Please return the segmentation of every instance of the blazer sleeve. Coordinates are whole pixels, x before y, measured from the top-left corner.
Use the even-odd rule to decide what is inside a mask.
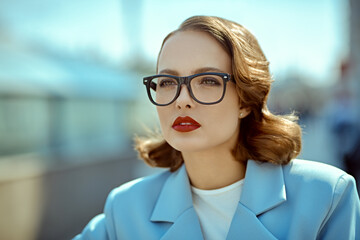
[[[323,239],[327,240],[334,239],[342,239],[347,240],[360,239],[360,204],[355,181],[353,177],[347,174],[343,174],[338,180],[335,186],[333,195],[332,202],[330,209],[322,225],[319,236],[319,239]]]
[[[114,228],[113,214],[112,207],[113,209],[114,189],[109,195],[106,201],[105,207],[104,209],[104,213],[98,215],[91,220],[86,226],[81,233],[74,237],[73,240],[111,240],[116,239]]]

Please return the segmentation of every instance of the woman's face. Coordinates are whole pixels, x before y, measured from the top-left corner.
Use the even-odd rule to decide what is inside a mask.
[[[182,85],[180,94],[176,101],[167,106],[158,106],[157,110],[163,135],[166,141],[174,148],[182,152],[196,152],[221,147],[231,149],[236,145],[239,129],[239,118],[240,108],[239,99],[233,82],[228,82],[226,88],[226,92],[223,100],[219,103],[212,105],[204,105],[196,102],[190,95],[185,85]],[[176,32],[165,43],[160,54],[158,64],[158,73],[182,76],[187,76],[206,71],[231,73],[231,58],[218,42],[210,35],[204,32],[190,31]]]

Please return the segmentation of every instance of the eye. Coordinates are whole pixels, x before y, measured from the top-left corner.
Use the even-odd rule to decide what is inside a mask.
[[[174,79],[168,78],[166,79],[160,79],[159,84],[160,87],[164,87],[173,86],[177,85],[177,83]]]
[[[201,80],[200,84],[206,85],[209,86],[217,86],[221,85],[218,79],[217,79],[213,77],[203,77]]]

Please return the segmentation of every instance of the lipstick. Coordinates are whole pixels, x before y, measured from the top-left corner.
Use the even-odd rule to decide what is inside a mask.
[[[190,117],[186,116],[184,117],[177,117],[172,126],[173,129],[180,132],[189,132],[194,130],[202,126],[200,124]]]

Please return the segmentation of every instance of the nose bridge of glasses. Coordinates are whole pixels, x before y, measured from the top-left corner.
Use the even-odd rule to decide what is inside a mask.
[[[188,77],[182,77],[181,81],[179,78],[178,93],[178,98],[183,98],[183,94],[187,95],[186,96],[186,97],[190,97],[191,99],[191,93],[190,93],[191,91],[189,83],[188,85],[189,79]]]
[[[188,85],[190,81],[190,77],[180,77],[178,78],[179,86],[180,87],[182,86],[180,85],[186,84],[184,85]]]
[[[191,78],[190,76],[185,76],[187,77],[179,77],[178,80],[179,86],[178,84],[179,91],[181,94],[182,87],[183,85],[187,86],[184,88],[186,88],[189,93],[190,93],[191,89],[190,84],[189,85]]]

